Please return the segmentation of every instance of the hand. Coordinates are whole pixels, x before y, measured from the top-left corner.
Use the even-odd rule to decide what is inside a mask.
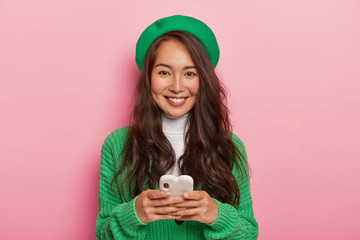
[[[138,217],[142,222],[146,223],[164,219],[178,219],[181,217],[180,214],[174,215],[170,214],[180,210],[184,210],[185,208],[170,206],[174,204],[183,202],[184,201],[183,197],[171,197],[171,191],[151,190],[146,190],[140,194],[135,203],[135,207],[136,213]]]
[[[181,215],[183,216],[177,220],[187,220],[198,221],[204,223],[210,223],[214,222],[217,218],[218,214],[218,208],[217,204],[209,195],[206,191],[192,191],[194,192],[185,193],[183,194],[184,202],[175,204],[172,206],[180,208],[185,208],[187,209],[177,211],[170,214],[175,215]]]

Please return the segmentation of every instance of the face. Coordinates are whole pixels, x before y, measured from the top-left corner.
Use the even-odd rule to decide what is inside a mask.
[[[157,50],[157,54],[154,66],[151,73],[151,93],[154,100],[163,112],[168,115],[174,117],[179,117],[184,115],[192,109],[196,101],[196,96],[199,86],[199,78],[197,69],[196,69],[189,52],[181,42],[174,40],[169,40],[161,43]]]

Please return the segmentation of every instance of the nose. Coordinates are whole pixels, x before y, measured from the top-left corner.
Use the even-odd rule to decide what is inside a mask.
[[[169,87],[169,90],[177,94],[178,93],[183,92],[185,88],[184,83],[181,77],[177,76],[173,77],[172,81]]]

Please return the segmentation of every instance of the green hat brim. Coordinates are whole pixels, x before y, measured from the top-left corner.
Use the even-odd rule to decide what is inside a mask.
[[[220,53],[218,44],[215,36],[211,29],[207,25],[201,21],[197,19],[191,17],[179,15],[173,15],[175,16],[166,17],[158,20],[153,23],[146,28],[143,32],[138,40],[136,47],[136,62],[139,69],[141,71],[144,61],[146,55],[150,47],[155,40],[159,37],[168,32],[178,30],[187,32],[193,35],[202,43],[206,50],[214,69],[218,62]]]

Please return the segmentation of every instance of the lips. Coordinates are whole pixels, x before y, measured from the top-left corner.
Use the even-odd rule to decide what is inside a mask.
[[[175,98],[169,97],[168,99],[173,102],[175,103],[179,103],[184,101],[186,99],[184,98]]]
[[[175,106],[179,106],[183,105],[186,101],[187,97],[166,97],[167,101],[172,105]]]

